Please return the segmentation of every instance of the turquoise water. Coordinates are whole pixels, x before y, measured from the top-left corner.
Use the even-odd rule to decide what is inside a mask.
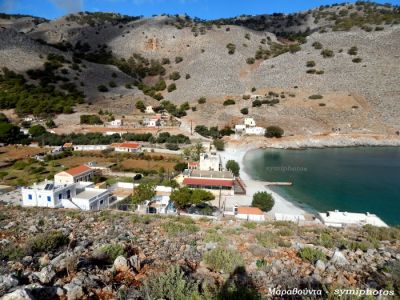
[[[244,169],[252,178],[267,181],[292,181],[294,186],[286,187],[274,187],[274,190],[283,196],[295,202],[299,202],[304,206],[309,206],[318,211],[323,211],[337,209],[350,212],[368,212],[376,214],[389,224],[400,224],[400,147],[359,147],[355,148],[335,148],[296,150],[261,149],[248,152],[244,159]]]

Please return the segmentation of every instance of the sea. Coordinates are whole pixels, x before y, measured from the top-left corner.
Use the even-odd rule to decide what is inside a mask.
[[[349,212],[369,212],[377,215],[389,225],[400,225],[400,147],[352,147],[350,148],[329,148],[296,150],[264,149],[252,150],[246,153],[243,162],[245,172],[255,180],[292,182],[293,186],[276,186],[271,188],[286,199],[294,202],[307,209],[321,212],[336,209]]]

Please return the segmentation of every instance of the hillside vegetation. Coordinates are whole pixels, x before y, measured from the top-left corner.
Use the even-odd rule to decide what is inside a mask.
[[[399,229],[368,226],[361,228],[338,229],[301,226],[288,222],[272,222],[222,221],[203,218],[196,221],[187,217],[138,215],[128,212],[107,211],[95,212],[82,212],[73,210],[1,207],[0,222],[8,242],[0,244],[0,296],[9,292],[9,296],[24,293],[31,297],[26,299],[79,299],[87,295],[94,299],[263,299],[271,293],[271,289],[287,289],[300,288],[320,290],[321,298],[329,298],[336,288],[354,288],[376,290],[382,289],[399,296],[400,280]]]

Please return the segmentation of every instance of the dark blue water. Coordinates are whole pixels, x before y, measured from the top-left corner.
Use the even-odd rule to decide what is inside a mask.
[[[244,169],[252,178],[267,181],[293,181],[293,187],[277,187],[273,189],[293,201],[297,201],[320,211],[337,209],[350,212],[368,212],[376,214],[389,224],[400,224],[400,147],[359,147],[355,148],[337,148],[294,150],[280,150],[274,149],[249,151],[244,158]]]

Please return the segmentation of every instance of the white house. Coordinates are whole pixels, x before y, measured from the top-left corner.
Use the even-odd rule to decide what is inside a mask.
[[[90,187],[84,189],[81,193],[77,194],[69,201],[66,199],[62,199],[62,205],[64,208],[68,208],[86,210],[97,210],[108,207],[109,203],[110,192],[106,189],[90,188]]]
[[[212,152],[201,153],[200,156],[199,168],[200,170],[209,171],[221,171],[222,169],[222,161],[220,155],[215,151],[210,151]]]
[[[119,127],[123,125],[123,120],[121,119],[116,119],[110,122],[111,127],[112,126],[114,126]]]
[[[54,179],[55,184],[59,185],[70,184],[75,183],[81,181],[90,181],[93,179],[95,172],[96,171],[86,165],[82,165],[77,167],[64,171],[55,174]]]
[[[76,188],[74,183],[70,184],[64,184],[60,185],[52,181],[45,181],[34,185],[30,187],[24,187],[21,189],[22,197],[22,205],[30,207],[30,206],[49,207],[53,208],[62,207],[62,200],[64,199],[68,201],[76,195]]]
[[[154,111],[152,106],[146,106],[145,111],[146,114],[153,114],[154,112]]]
[[[340,227],[348,225],[355,225],[362,226],[367,224],[380,227],[388,227],[388,225],[377,216],[375,214],[365,213],[355,213],[341,212],[337,210],[333,211],[329,211],[325,213],[319,213],[320,218],[325,225],[335,227]]]
[[[254,119],[252,118],[245,118],[244,121],[244,125],[247,127],[252,127],[256,126],[256,123]]]
[[[110,145],[74,145],[73,147],[74,151],[100,151],[105,150],[110,148]]]
[[[244,133],[248,135],[264,135],[265,133],[265,128],[261,127],[247,127],[246,129],[245,127]]]
[[[265,217],[263,212],[259,208],[255,207],[240,207],[236,206],[232,209],[234,209],[234,214],[236,218],[251,221],[265,221]]]
[[[235,132],[237,133],[241,133],[245,132],[246,126],[243,124],[239,124],[235,125]]]
[[[114,143],[110,145],[114,148],[114,151],[119,152],[137,153],[142,152],[142,149],[140,144],[132,142],[126,142],[122,143]]]

